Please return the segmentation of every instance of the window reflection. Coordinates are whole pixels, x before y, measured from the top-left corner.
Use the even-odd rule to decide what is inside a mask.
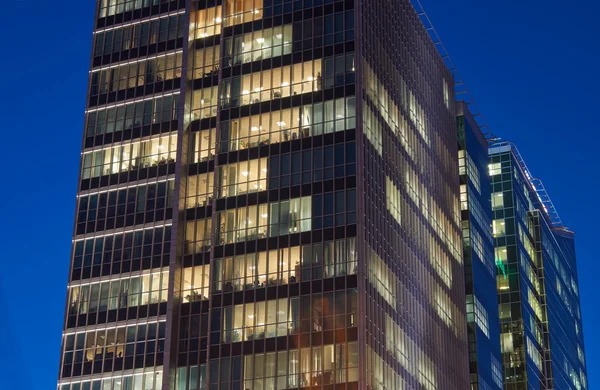
[[[83,153],[83,179],[116,173],[131,170],[170,163],[175,161],[176,154],[177,134],[166,135],[139,142],[133,142],[125,145],[109,147],[101,150]]]

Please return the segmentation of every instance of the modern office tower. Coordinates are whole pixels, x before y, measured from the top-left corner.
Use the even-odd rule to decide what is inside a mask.
[[[505,389],[587,389],[585,357],[573,233],[563,226],[541,182],[531,175],[516,147],[504,142],[493,145],[489,150],[490,163],[489,168],[492,189],[493,227],[496,261],[505,272],[498,272],[497,281]]]
[[[461,251],[458,158],[452,77],[409,1],[257,0],[194,1],[186,0],[100,0],[97,7],[89,91],[59,381],[59,390],[239,389],[243,390],[409,388],[462,390],[468,387],[465,293]]]
[[[492,235],[492,214],[490,196],[490,180],[488,174],[488,143],[465,103],[457,102],[457,115],[459,150],[460,197],[463,240],[463,251],[467,309],[467,326],[469,350],[470,380],[470,389],[503,389],[502,363],[496,283],[496,267],[494,255],[494,243]]]

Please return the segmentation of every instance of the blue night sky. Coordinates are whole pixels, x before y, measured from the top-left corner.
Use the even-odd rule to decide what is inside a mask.
[[[0,73],[3,77],[0,110],[2,137],[0,143],[5,150],[6,172],[15,182],[2,185],[0,192],[0,219],[3,223],[0,281],[0,333],[2,340],[1,389],[53,389],[56,385],[79,161],[95,0],[2,0],[0,4]],[[600,387],[600,375],[595,369],[600,361],[600,337],[594,326],[600,319],[594,287],[600,266],[594,253],[595,223],[600,217],[591,195],[599,190],[597,148],[600,143],[597,114],[599,83],[597,72],[600,60],[598,49],[600,3],[590,0],[559,1],[555,0],[500,1],[452,0],[421,0],[493,132],[517,144],[533,174],[543,180],[565,224],[576,232],[582,306],[590,388]]]

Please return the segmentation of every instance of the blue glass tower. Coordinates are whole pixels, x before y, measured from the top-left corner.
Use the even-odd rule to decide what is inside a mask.
[[[563,226],[540,181],[533,178],[515,146],[504,142],[493,145],[489,150],[490,163],[489,168],[492,189],[493,229],[496,259],[499,270],[497,280],[505,389],[587,389],[586,370],[573,233]]]
[[[502,359],[500,351],[499,320],[497,307],[496,274],[496,266],[494,262],[494,246],[491,227],[492,213],[490,205],[490,182],[487,173],[488,157],[487,153],[488,145],[482,133],[465,104],[460,101],[457,105],[457,118],[459,146],[459,162],[462,230],[463,238],[463,251],[467,309],[467,323],[469,350],[470,389],[502,389]]]

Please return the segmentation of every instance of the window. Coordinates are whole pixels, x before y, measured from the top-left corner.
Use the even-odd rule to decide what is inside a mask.
[[[267,231],[269,219],[269,204],[261,204],[251,206],[228,210],[217,213],[218,232],[219,244],[224,244],[258,239],[267,237]]]
[[[186,208],[203,207],[210,203],[212,199],[214,184],[214,176],[213,172],[209,172],[202,174],[188,177],[188,183],[186,193]]]
[[[284,249],[274,250],[267,252],[261,252],[220,259],[215,259],[215,265],[214,286],[215,291],[240,291],[244,289],[251,289],[273,285],[292,283],[298,282],[296,275],[300,274],[298,262],[293,259],[299,259],[300,247],[293,247]]]
[[[175,161],[177,140],[177,134],[157,137],[146,141],[133,142],[125,145],[108,147],[101,150],[85,152],[83,156],[83,179],[86,179],[125,171],[170,163]]]
[[[252,160],[221,166],[219,167],[218,176],[219,187],[218,196],[219,198],[239,195],[267,190],[267,157],[262,159]]]
[[[203,162],[207,161],[212,158],[215,152],[216,144],[216,129],[212,129],[199,131],[193,133],[193,163]]]
[[[195,390],[198,388],[201,390],[208,389],[207,380],[207,370],[206,364],[198,366],[180,367],[177,369],[176,382],[176,390]]]
[[[182,295],[184,298],[184,302],[190,302],[208,299],[209,295],[210,267],[209,265],[203,265],[183,269],[183,278]]]
[[[192,111],[190,120],[197,120],[205,118],[215,117],[217,112],[217,105],[218,87],[214,86],[215,87],[210,87],[194,90],[192,96]]]
[[[77,220],[77,234],[91,233],[97,230],[110,229],[147,223],[165,219],[165,213],[169,214],[172,209],[172,197],[174,190],[174,179],[151,184],[126,187],[105,192],[95,193],[79,197]],[[141,237],[142,232],[138,231],[134,236]]]
[[[505,225],[505,220],[503,219],[496,219],[498,220],[493,220],[492,229],[493,227],[493,236],[496,237],[500,237],[505,235],[506,234]]]
[[[127,89],[163,81],[170,80],[181,77],[181,69],[182,53],[170,53],[170,54],[145,61],[136,62],[95,72],[92,73],[91,89],[90,95],[94,95]]]
[[[166,321],[107,328],[71,334],[65,336],[63,357],[62,362],[63,368],[63,376],[70,376],[71,367],[86,363],[83,374],[99,373],[113,371],[113,363],[115,371],[122,370],[130,359],[136,357],[153,357],[158,352],[164,352],[165,327]],[[110,387],[110,381],[106,384]],[[142,382],[140,377],[140,387]]]
[[[168,270],[133,277],[114,280],[103,281],[96,283],[77,285],[69,289],[69,314],[81,314],[104,311],[162,302],[166,302],[168,293]]]
[[[500,304],[499,305],[499,317],[501,320],[504,319],[510,319],[511,317],[511,304],[509,303],[502,303]]]
[[[317,135],[355,128],[355,97],[347,97],[328,101],[275,111],[234,120],[221,122],[220,133],[220,152],[245,149]]]
[[[229,26],[262,19],[263,15],[263,0],[227,0],[224,2],[225,10],[224,14],[225,16],[225,26]]]
[[[502,191],[497,193],[492,193],[492,209],[495,210],[502,209],[504,206],[504,199]]]
[[[394,219],[401,225],[401,209],[403,201],[402,196],[395,184],[390,178],[386,176],[386,205],[388,210]]]
[[[204,252],[210,250],[212,225],[209,217],[208,219],[204,219],[192,221],[188,221],[186,225],[185,238],[185,254],[192,254]]]
[[[502,168],[501,163],[491,163],[493,164],[489,164],[489,174],[490,176],[494,176],[502,173]]]
[[[100,0],[99,5],[99,17],[101,18],[125,12],[126,11],[130,11],[153,5],[157,5],[166,0]]]
[[[513,338],[513,334],[511,333],[502,333],[501,336],[501,349],[502,353],[512,352],[514,351]]]
[[[234,107],[262,102],[285,97],[316,91],[322,89],[322,63],[321,58],[313,61],[284,66],[231,78],[222,81],[221,99],[223,107]]]
[[[244,356],[244,389],[292,389],[302,387],[322,386],[337,383],[354,382],[358,380],[358,342],[333,344],[262,354]]]
[[[508,260],[507,248],[505,246],[501,247],[497,247],[494,249],[495,253],[495,261],[496,265],[501,266],[506,269]]]
[[[216,45],[201,49],[195,50],[194,55],[194,59],[195,79],[200,79],[204,77],[209,77],[217,75],[218,71],[218,60],[220,53],[220,45]]]
[[[461,210],[468,210],[468,204],[467,189],[467,185],[461,184],[460,187],[460,200]]]
[[[134,102],[91,111],[87,114],[86,127],[86,136],[89,137],[121,131],[143,126],[149,126],[156,123],[168,122],[177,119],[178,94],[147,100]]]
[[[92,277],[107,276],[113,273],[120,273],[124,274],[141,270],[142,259],[151,259],[152,268],[160,268],[169,264],[169,249],[171,234],[171,226],[151,228],[126,233],[108,234],[100,237],[90,238],[75,241],[73,252],[73,267],[71,280],[80,280]]]
[[[509,280],[507,276],[502,275],[498,275],[496,276],[497,286],[497,290],[500,292],[506,292],[510,289]]]
[[[269,223],[269,235],[270,237],[308,231],[311,230],[311,197],[302,197],[270,204]]]
[[[446,108],[450,109],[450,89],[448,83],[445,79],[442,79],[443,83],[443,93],[444,103],[446,107]]]
[[[122,375],[117,374],[113,376],[101,379],[85,380],[81,382],[72,381],[70,384],[60,384],[60,390],[136,390],[140,389],[147,390],[160,390],[162,386],[163,375],[162,371],[156,371],[145,369],[148,372]]]
[[[229,292],[298,282],[302,280],[308,280],[355,274],[357,270],[355,247],[355,238],[349,238],[310,245],[298,246],[225,258],[215,259],[214,274],[214,291],[222,291]]]
[[[219,34],[221,31],[222,19],[221,21],[222,10],[221,6],[198,10],[194,16],[192,13],[191,20],[191,26],[196,28],[191,32],[190,40],[197,39],[201,39]]]
[[[291,44],[292,38],[292,25],[285,25],[241,35],[226,39],[224,56],[223,67],[227,67],[266,59],[292,53],[292,48]]]
[[[236,342],[283,336],[294,333],[298,326],[299,310],[299,297],[289,299],[285,298],[263,302],[248,303],[225,308],[222,342]]]

